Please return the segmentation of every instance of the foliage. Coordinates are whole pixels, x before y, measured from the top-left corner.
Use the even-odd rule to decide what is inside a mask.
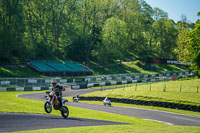
[[[102,38],[103,46],[101,46],[99,57],[104,58],[102,59],[101,59],[104,63],[110,61],[110,59],[122,59],[123,52],[125,51],[127,47],[127,42],[126,44],[127,38],[126,25],[124,21],[112,17],[112,18],[106,20],[103,29],[102,34]]]
[[[194,29],[190,31],[189,30],[187,44],[188,54],[190,58],[188,59],[191,61],[192,65],[192,67],[197,74],[200,75],[200,22],[197,22]]]
[[[161,19],[159,20],[155,22],[154,21],[153,27],[155,31],[159,31],[155,33],[156,39],[157,44],[159,44],[160,49],[159,53],[161,57],[166,58],[173,58],[174,56],[173,57],[173,52],[176,47],[176,36],[177,32],[175,26],[175,25],[172,20]]]
[[[177,44],[178,46],[176,50],[177,52],[178,60],[185,62],[187,62],[188,58],[188,53],[186,39],[187,41],[187,35],[189,31],[189,29],[187,25],[184,24],[186,23],[179,22],[178,26],[179,28],[179,33],[177,39]]]
[[[137,60],[133,63],[136,65],[140,67],[144,67],[145,65],[145,63],[139,60]]]
[[[178,48],[177,46],[178,59],[181,61],[185,62],[189,62],[191,63],[191,67],[198,76],[200,75],[200,55],[200,37],[199,39],[200,33],[200,24],[199,19],[193,27],[193,24],[187,24],[185,20],[181,21],[183,22],[178,22],[178,26],[179,32],[177,40]],[[197,16],[199,16],[199,12],[198,11]]]
[[[177,31],[178,24],[175,24],[172,20],[168,19],[168,14],[160,9],[158,8],[153,8],[143,0],[134,0],[132,1],[122,0],[46,0],[42,1],[38,0],[31,1],[25,0],[0,0],[0,37],[0,61],[5,62],[14,62],[21,61],[21,62],[38,59],[54,58],[64,60],[73,60],[87,63],[93,61],[104,64],[118,60],[123,60],[128,57],[132,60],[130,53],[138,57],[143,57],[170,58],[175,59],[178,50],[176,42],[177,34],[182,32]],[[184,34],[180,34],[179,39]]]

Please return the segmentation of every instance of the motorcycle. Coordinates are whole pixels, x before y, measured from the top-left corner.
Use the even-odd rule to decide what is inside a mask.
[[[46,101],[44,105],[44,110],[45,108],[46,113],[51,113],[52,111],[52,105],[55,110],[60,110],[61,112],[61,116],[62,114],[63,118],[67,118],[69,114],[69,111],[67,106],[65,106],[65,103],[68,102],[68,101],[64,99],[64,101],[60,95],[60,97],[58,96],[57,98],[56,93],[56,91],[49,91],[51,92],[46,92],[46,96],[44,97],[46,97]]]
[[[77,102],[78,104],[79,98],[78,96],[74,97],[73,98],[73,102]]]
[[[103,101],[104,106],[108,105],[109,106],[111,107],[111,101],[106,97]]]

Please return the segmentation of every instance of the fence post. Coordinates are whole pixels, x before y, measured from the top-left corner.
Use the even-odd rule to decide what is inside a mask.
[[[15,83],[16,81],[16,86],[17,84],[17,77]]]
[[[136,83],[135,90],[136,92],[137,89],[137,85]]]
[[[166,92],[166,85],[165,83],[163,90],[163,92]]]
[[[151,90],[151,82],[150,84],[150,92]]]
[[[197,93],[199,93],[199,86],[197,84]]]
[[[25,86],[25,81],[26,79],[24,77],[24,88]]]
[[[180,84],[180,91],[181,93],[182,86]]]

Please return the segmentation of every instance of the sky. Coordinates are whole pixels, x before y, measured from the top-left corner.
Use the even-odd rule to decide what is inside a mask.
[[[182,14],[186,16],[188,21],[194,23],[195,23],[197,19],[198,21],[198,17],[200,20],[200,17],[197,16],[197,12],[200,12],[200,0],[145,0],[152,8],[157,7],[168,13],[168,15],[169,19],[173,19],[176,22],[180,20],[181,20],[181,16]]]

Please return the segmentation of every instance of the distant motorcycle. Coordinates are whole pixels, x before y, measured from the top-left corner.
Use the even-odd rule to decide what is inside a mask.
[[[78,104],[79,99],[78,95],[75,97],[73,97],[73,102],[77,102]]]
[[[52,111],[52,105],[55,110],[60,110],[61,112],[61,116],[62,114],[63,118],[67,118],[69,114],[69,112],[68,107],[64,105],[67,101],[68,103],[68,101],[64,99],[63,101],[62,97],[57,97],[56,94],[57,90],[53,90],[55,91],[46,92],[46,96],[45,96],[47,101],[45,102],[44,107],[44,108],[47,113],[51,113]]]
[[[111,107],[111,102],[107,96],[103,101],[104,106],[106,106],[107,105]]]

